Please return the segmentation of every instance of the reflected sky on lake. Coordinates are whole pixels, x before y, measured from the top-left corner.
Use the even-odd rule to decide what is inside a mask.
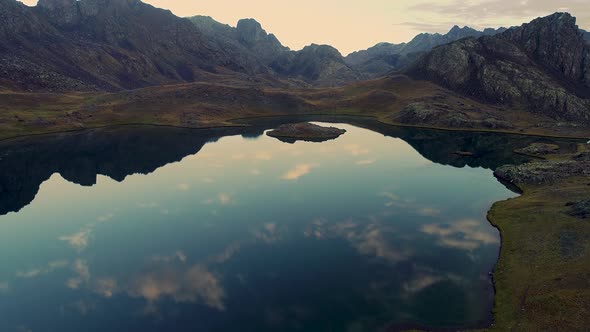
[[[409,326],[443,327],[477,327],[490,322],[493,291],[488,274],[497,260],[500,241],[497,231],[486,221],[486,212],[493,202],[515,196],[493,178],[491,169],[444,166],[427,160],[405,141],[348,125],[335,125],[349,132],[337,139],[321,143],[300,142],[287,144],[266,136],[255,137],[229,136],[205,145],[199,152],[156,169],[153,173],[128,175],[121,183],[100,174],[94,186],[83,187],[55,174],[42,184],[33,202],[20,211],[0,217],[0,313],[0,331],[366,331]]]

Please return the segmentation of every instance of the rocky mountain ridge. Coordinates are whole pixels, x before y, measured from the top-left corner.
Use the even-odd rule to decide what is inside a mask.
[[[346,64],[343,57],[338,50],[328,45],[311,44],[298,51],[293,51],[282,45],[275,35],[267,33],[255,19],[245,19],[239,20],[235,28],[218,22],[207,16],[194,16],[189,19],[211,40],[217,40],[222,47],[238,49],[243,56],[255,59],[262,65],[267,67],[275,74],[282,79],[298,80],[308,84],[320,86],[335,86],[356,81],[363,78],[361,74]]]
[[[3,19],[2,36],[0,43],[0,68],[3,84],[16,89],[28,91],[117,90],[181,82],[189,82],[224,73],[248,75],[259,71],[240,58],[231,56],[227,51],[206,40],[195,26],[187,20],[176,17],[171,12],[153,7],[137,0],[41,0],[36,7],[28,7],[15,0],[0,0],[0,15]]]
[[[463,94],[491,103],[545,115],[560,121],[590,123],[590,52],[590,47],[583,37],[583,32],[579,30],[574,17],[567,13],[557,13],[508,30],[498,35],[464,39],[435,48],[408,69],[408,74],[415,78],[426,79]]]
[[[371,77],[377,77],[385,74],[390,71],[402,69],[417,60],[421,55],[435,47],[455,41],[463,38],[472,37],[491,36],[505,31],[506,28],[493,29],[489,28],[479,31],[466,26],[462,28],[455,25],[446,34],[432,33],[422,33],[413,38],[410,42],[398,44],[388,43],[380,43],[366,50],[357,51],[347,55],[345,59],[347,64],[353,68]]]
[[[294,52],[283,46],[274,35],[266,33],[255,19],[241,20],[235,29],[210,20],[197,24],[188,19],[177,17],[169,11],[156,8],[137,0],[40,0],[36,7],[28,7],[15,0],[0,0],[0,18],[4,22],[0,28],[0,89],[42,92],[93,91],[115,91],[149,86],[226,79],[236,82],[263,82],[268,85],[279,80],[291,80],[303,85],[332,85],[352,82],[360,77],[348,67],[339,53],[319,46],[320,52],[309,52],[319,48],[312,45],[308,51]],[[294,69],[302,63],[307,66],[305,70]]]

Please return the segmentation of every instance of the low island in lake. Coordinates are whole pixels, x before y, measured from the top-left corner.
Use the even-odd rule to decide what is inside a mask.
[[[317,142],[321,142],[338,138],[346,132],[346,130],[333,127],[325,127],[306,122],[305,123],[285,124],[280,126],[273,130],[268,132],[267,135],[278,139],[285,142],[293,143],[299,140]]]

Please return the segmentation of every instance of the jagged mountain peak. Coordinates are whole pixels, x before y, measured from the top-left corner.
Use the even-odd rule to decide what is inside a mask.
[[[459,25],[455,25],[447,32],[450,33],[462,31],[473,31],[476,30],[472,28],[467,26],[460,27]]]
[[[326,45],[311,44],[298,51],[292,51],[287,47],[283,46],[277,38],[272,34],[267,33],[259,22],[252,18],[239,20],[235,28],[222,24],[206,17],[193,17],[189,19],[210,39],[219,43],[221,48],[234,50],[237,57],[252,59],[271,69],[276,74],[282,78],[294,79],[300,83],[320,85],[335,85],[352,82],[358,79],[358,74],[344,63],[344,59],[339,51],[332,46]]]
[[[560,120],[590,123],[590,46],[585,42],[573,16],[567,13],[556,13],[533,21],[518,27],[514,27],[494,36],[483,36],[479,38],[462,39],[436,48],[424,56],[407,71],[412,76],[429,80],[458,92],[490,102],[545,115]]]
[[[499,35],[499,37],[513,42],[525,49],[529,56],[541,64],[549,68],[563,78],[581,83],[590,89],[590,59],[588,46],[584,39],[583,32],[576,24],[576,18],[567,12],[558,12],[548,16],[538,18],[519,27],[514,27]]]
[[[319,44],[313,43],[311,44],[306,46],[300,51],[305,52],[311,52],[315,53],[319,55],[329,56],[342,57],[342,55],[339,50],[334,47],[330,45],[324,44]]]
[[[267,33],[267,31],[263,29],[261,24],[254,19],[250,18],[240,19],[236,25],[237,36],[240,42],[250,48],[257,48],[261,51],[267,52],[261,48],[268,48],[269,51],[276,52],[283,50],[287,50],[287,48],[283,46],[275,35]]]

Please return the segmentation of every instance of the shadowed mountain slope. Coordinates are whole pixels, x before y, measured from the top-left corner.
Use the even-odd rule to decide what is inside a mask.
[[[315,59],[313,54],[293,52],[281,45],[277,38],[263,30],[259,23],[251,19],[241,20],[236,29],[220,24],[209,18],[195,18],[191,20],[177,17],[169,11],[156,8],[137,0],[40,0],[36,7],[28,7],[15,0],[0,0],[0,18],[3,23],[0,30],[0,88],[12,90],[60,92],[71,91],[115,91],[149,86],[199,81],[230,80],[237,82],[263,81],[268,84],[279,79],[294,79],[313,85],[321,78],[323,86],[351,82],[359,77],[345,63],[338,52],[323,52]],[[307,70],[300,73],[292,68],[302,62],[309,64]]]
[[[259,71],[246,60],[235,56],[204,38],[197,28],[187,20],[176,17],[169,11],[158,9],[137,0],[41,0],[36,7],[27,7],[14,0],[0,0],[0,16],[3,20],[0,44],[0,70],[2,74],[2,85],[21,90],[68,91],[73,90],[113,90],[128,89],[154,85],[200,80],[216,74],[250,74]]]

